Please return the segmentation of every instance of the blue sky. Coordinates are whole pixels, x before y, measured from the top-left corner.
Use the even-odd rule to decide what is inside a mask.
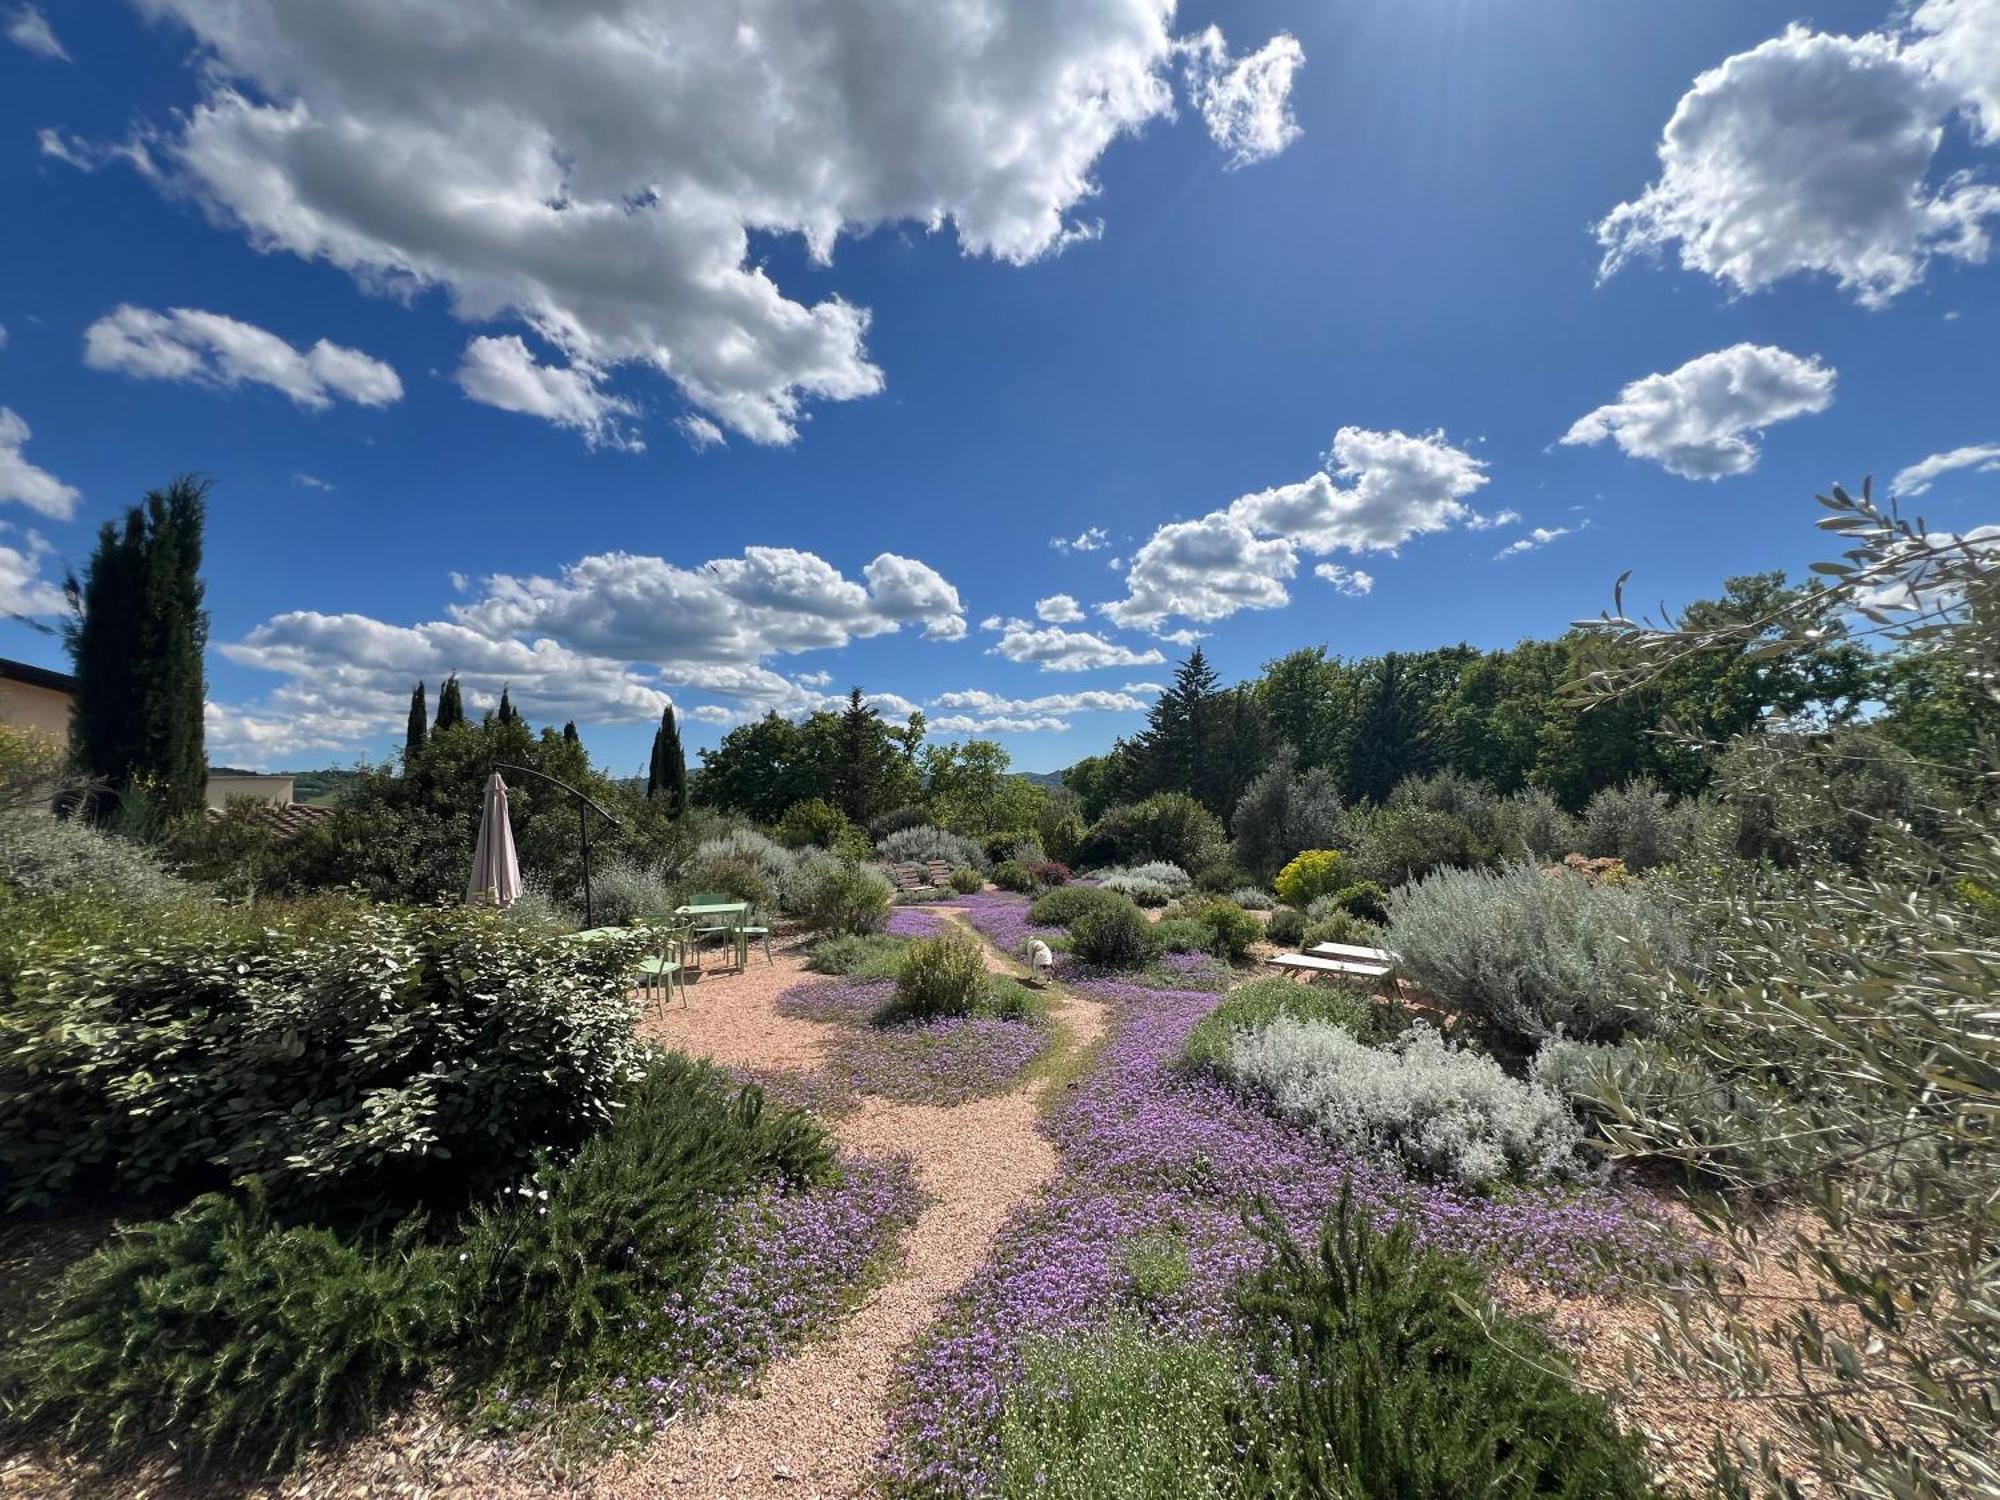
[[[276,768],[344,763],[397,742],[409,683],[459,669],[477,704],[506,682],[531,720],[577,719],[603,761],[634,770],[668,696],[700,745],[768,706],[795,713],[853,684],[1007,745],[1021,768],[1056,769],[1130,731],[1194,633],[1228,679],[1303,643],[1351,654],[1548,634],[1601,607],[1627,567],[1638,598],[1685,602],[1736,573],[1816,558],[1814,490],[1917,468],[1903,485],[1935,527],[1959,530],[1997,517],[2000,169],[2000,0],[1818,5],[1712,0],[1648,7],[1555,0],[1283,0],[1223,7],[1114,0],[956,8],[769,0],[607,0],[587,30],[520,0],[463,36],[443,0],[360,0],[332,15],[264,2],[0,3],[0,328],[0,605],[47,622],[64,564],[82,564],[97,524],[180,470],[210,474],[211,759]],[[6,620],[0,653],[60,666],[56,640]]]

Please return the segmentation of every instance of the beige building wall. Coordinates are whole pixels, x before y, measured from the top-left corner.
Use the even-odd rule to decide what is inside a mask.
[[[35,731],[61,742],[67,742],[73,695],[63,691],[7,678],[0,678],[0,723],[13,728]]]
[[[286,775],[240,774],[222,774],[210,773],[206,779],[205,800],[208,807],[220,810],[226,808],[230,802],[245,799],[288,806],[293,800],[294,778]]]

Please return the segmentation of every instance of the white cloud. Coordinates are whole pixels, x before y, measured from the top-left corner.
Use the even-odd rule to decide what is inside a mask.
[[[706,451],[709,447],[726,445],[726,436],[715,423],[699,415],[689,414],[682,417],[676,424],[690,445],[698,452]]]
[[[1467,530],[1481,531],[1503,527],[1519,523],[1522,518],[1519,512],[1512,509],[1505,509],[1489,515],[1474,511],[1466,520]]]
[[[1074,538],[1054,537],[1050,539],[1050,546],[1057,551],[1093,552],[1104,549],[1109,545],[1109,535],[1105,528],[1091,525]]]
[[[53,519],[68,520],[74,516],[80,492],[27,460],[23,450],[32,433],[25,420],[9,408],[0,405],[0,502],[15,501]]]
[[[7,330],[4,324],[0,324],[0,350],[4,350],[7,346],[8,338]]]
[[[1137,651],[1092,632],[1074,631],[1051,625],[1038,628],[1027,620],[1009,619],[1000,624],[1001,640],[988,652],[1019,663],[1031,663],[1046,671],[1086,671],[1105,667],[1149,665],[1165,661],[1163,654],[1155,648]]]
[[[96,321],[85,332],[85,363],[95,369],[124,373],[137,378],[183,381],[227,388],[247,383],[274,387],[302,408],[320,410],[341,398],[364,406],[383,406],[401,399],[404,390],[394,368],[357,350],[321,340],[303,352],[265,329],[224,315],[180,307],[163,314],[124,303]]]
[[[1371,593],[1374,585],[1374,577],[1366,572],[1331,563],[1323,563],[1315,566],[1314,574],[1343,594],[1353,597],[1364,597]]]
[[[1897,473],[1889,487],[1891,495],[1907,498],[1916,498],[1929,492],[1938,478],[1948,473],[1969,469],[1985,472],[2000,472],[2000,445],[1987,444],[1969,446],[1931,455]]]
[[[1537,527],[1525,536],[1515,540],[1495,554],[1496,561],[1534,550],[1583,528],[1561,527],[1550,528]]]
[[[1052,716],[1023,717],[1002,715],[981,718],[965,715],[947,715],[930,722],[929,728],[939,733],[950,734],[1023,733],[1050,731],[1060,732],[1070,729],[1068,721]]]
[[[1096,712],[1131,712],[1146,709],[1146,697],[1159,695],[1159,686],[1151,684],[1132,684],[1121,690],[1091,690],[1041,695],[1029,698],[1011,698],[981,688],[946,692],[932,700],[935,706],[989,716],[1004,715],[1026,716]]]
[[[290,5],[261,0],[139,0],[148,15],[184,23],[197,37],[202,96],[154,145],[174,182],[260,246],[339,265],[373,288],[444,288],[465,320],[526,324],[578,371],[645,365],[670,379],[688,404],[720,427],[764,443],[791,442],[811,403],[868,397],[885,383],[864,349],[869,313],[838,297],[793,301],[765,266],[752,234],[797,234],[817,261],[830,263],[840,238],[894,222],[951,230],[963,252],[1026,264],[1093,232],[1076,211],[1096,190],[1095,167],[1110,143],[1172,113],[1172,0],[1071,0],[1058,6],[911,5],[902,0],[605,0],[584,7],[492,0],[472,26],[435,0],[374,0],[368,5]]]
[[[1262,162],[1280,153],[1301,134],[1289,107],[1294,75],[1305,61],[1301,44],[1288,33],[1278,33],[1255,52],[1231,58],[1221,29],[1213,25],[1182,43],[1184,79],[1192,102],[1200,112],[1212,140],[1227,153],[1231,169]]]
[[[30,52],[50,60],[69,61],[69,56],[41,11],[33,4],[22,4],[10,14],[5,27],[5,34],[10,41]]]
[[[336,487],[332,483],[304,471],[295,471],[291,477],[294,486],[325,492],[332,492]]]
[[[1059,624],[1069,624],[1081,622],[1086,618],[1085,613],[1077,600],[1071,595],[1059,593],[1037,601],[1035,611],[1038,618],[1046,623]]]
[[[1648,460],[1681,477],[1712,480],[1753,470],[1760,455],[1757,440],[1765,428],[1777,422],[1826,410],[1833,400],[1837,372],[1822,363],[1773,347],[1745,343],[1698,357],[1671,372],[1650,375],[1625,386],[1618,399],[1579,418],[1560,441],[1567,446],[1595,444],[1611,438],[1628,456]]]
[[[656,719],[678,689],[735,701],[705,706],[740,721],[770,710],[793,715],[838,704],[824,670],[790,677],[772,668],[771,659],[919,626],[932,639],[956,639],[966,629],[956,590],[926,564],[887,552],[872,560],[857,582],[811,552],[760,547],[689,570],[649,556],[613,552],[584,558],[554,577],[495,575],[478,580],[473,597],[447,606],[444,617],[404,627],[361,615],[296,611],[276,616],[219,649],[229,660],[288,678],[263,704],[231,710],[254,719],[297,718],[301,732],[354,744],[378,736],[396,721],[412,682],[459,673],[471,707],[489,706],[506,686],[523,712],[550,721],[643,722]],[[906,716],[917,704],[891,692],[868,699],[888,715]]]
[[[1135,553],[1126,572],[1127,597],[1101,606],[1103,614],[1120,625],[1157,632],[1170,616],[1207,624],[1246,609],[1276,609],[1289,603],[1288,581],[1297,573],[1299,553],[1394,551],[1408,540],[1467,522],[1476,514],[1465,500],[1487,483],[1484,463],[1447,442],[1441,433],[1416,436],[1345,426],[1337,433],[1324,468],[1306,480],[1242,496],[1224,510],[1162,526]]]
[[[637,409],[629,402],[601,390],[602,373],[586,365],[555,366],[539,363],[520,336],[476,337],[466,347],[454,379],[467,398],[502,410],[534,416],[581,433],[592,448],[601,445],[632,452],[643,451],[644,443],[624,429],[619,419],[634,415]]]
[[[1639,198],[1616,207],[1597,227],[1607,277],[1635,257],[1677,246],[1681,264],[1749,293],[1796,273],[1825,273],[1866,306],[1884,305],[1922,280],[1933,257],[1982,262],[1990,251],[1985,221],[2000,212],[2000,189],[1959,173],[1933,182],[1932,171],[1947,119],[1965,104],[1977,107],[1990,134],[2000,90],[1992,0],[1932,0],[1916,18],[1931,33],[1909,48],[1892,35],[1833,36],[1796,26],[1701,75],[1678,104],[1659,147],[1661,175]]]
[[[1208,637],[1209,633],[1191,628],[1185,627],[1171,631],[1155,632],[1155,638],[1165,643],[1185,648],[1193,645],[1197,642]]]
[[[22,545],[16,546],[0,540],[0,616],[43,616],[63,613],[68,605],[62,589],[42,575],[42,561],[53,552],[52,546],[37,532],[29,530],[22,534]],[[14,529],[6,523],[0,523],[0,538]]]

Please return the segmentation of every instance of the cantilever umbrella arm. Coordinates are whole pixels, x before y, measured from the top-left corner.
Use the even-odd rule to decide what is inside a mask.
[[[593,926],[590,854],[589,813],[594,812],[614,828],[622,828],[621,822],[586,794],[567,783],[529,767],[513,763],[493,762],[491,768],[529,776],[558,788],[577,803],[581,844],[585,927]]]

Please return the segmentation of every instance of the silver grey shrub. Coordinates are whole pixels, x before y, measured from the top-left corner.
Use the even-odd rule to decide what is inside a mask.
[[[1099,877],[1099,886],[1126,895],[1141,906],[1161,906],[1192,890],[1193,879],[1177,865],[1164,861],[1153,861],[1133,867],[1112,867]]]
[[[755,867],[767,887],[782,906],[787,888],[797,877],[800,865],[800,855],[767,836],[752,829],[737,829],[723,835],[705,840],[696,848],[693,868],[718,860],[741,860]]]
[[[1244,909],[1251,911],[1266,911],[1274,909],[1277,903],[1275,898],[1269,890],[1253,886],[1242,886],[1229,893],[1228,899]]]
[[[1548,1087],[1511,1078],[1493,1059],[1448,1045],[1436,1030],[1420,1023],[1387,1047],[1369,1047],[1339,1025],[1281,1017],[1261,1030],[1239,1034],[1232,1042],[1228,1072],[1241,1087],[1264,1097],[1277,1112],[1337,1144],[1379,1158],[1400,1161],[1423,1174],[1483,1189],[1510,1179],[1542,1183],[1575,1173],[1582,1129],[1562,1099]]]
[[[1680,963],[1689,955],[1683,922],[1659,895],[1640,884],[1593,884],[1578,876],[1518,864],[1499,872],[1443,870],[1394,892],[1386,945],[1398,955],[1402,972],[1464,1018],[1495,1052],[1524,1060],[1545,1040],[1559,1034],[1586,1041],[1614,1041],[1631,1031],[1646,1032],[1661,1021],[1643,1001],[1652,992],[1638,975],[1644,962]]]
[[[1530,857],[1545,862],[1559,862],[1563,855],[1583,850],[1583,829],[1579,820],[1560,806],[1549,793],[1539,788],[1527,788],[1512,794],[1502,804],[1501,818],[1512,838]]]
[[[76,819],[59,820],[39,811],[11,811],[0,816],[0,878],[22,895],[39,896],[92,890],[126,903],[162,903],[186,897],[193,893],[189,885],[168,872],[144,846]]]
[[[963,866],[984,872],[989,864],[980,842],[928,824],[898,829],[881,840],[877,847],[885,863],[924,863],[941,860],[954,868]]]
[[[591,920],[604,926],[626,926],[641,918],[664,916],[671,913],[677,903],[659,872],[628,858],[612,858],[593,868],[591,884]]]
[[[1618,858],[1634,873],[1675,861],[1687,848],[1693,831],[1693,807],[1672,805],[1667,794],[1648,778],[1641,777],[1621,787],[1600,789],[1584,811],[1582,852],[1594,858]]]

